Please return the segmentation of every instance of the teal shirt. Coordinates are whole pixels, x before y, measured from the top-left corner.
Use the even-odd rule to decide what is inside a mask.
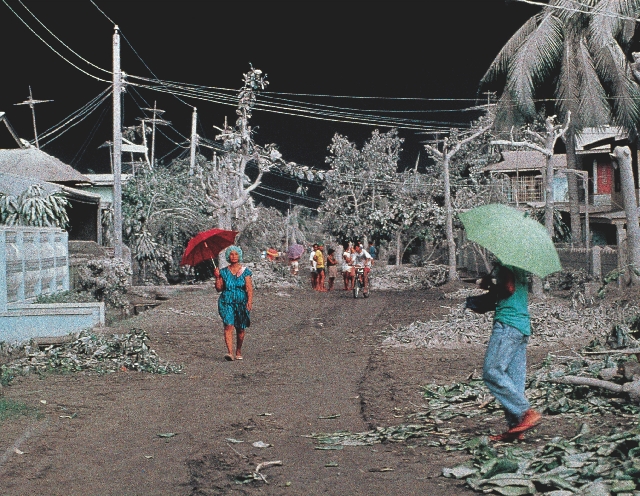
[[[515,292],[510,296],[506,298],[498,300],[494,317],[494,320],[513,327],[517,329],[527,336],[531,334],[530,317],[528,309],[528,286],[527,273],[520,269],[510,266],[504,266],[515,274]],[[502,285],[501,275],[499,271],[498,276],[498,287]]]

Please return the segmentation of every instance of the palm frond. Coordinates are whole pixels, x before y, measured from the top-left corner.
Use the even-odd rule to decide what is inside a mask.
[[[565,46],[563,67],[558,82],[558,94],[559,98],[558,105],[565,115],[567,110],[572,111],[572,120],[576,128],[593,127],[611,124],[611,109],[607,99],[607,95],[595,69],[594,62],[588,49],[584,37],[569,36],[570,42]],[[572,88],[571,94],[565,92],[563,86],[570,83]]]
[[[638,17],[640,10],[640,1],[636,0],[600,0],[592,11],[590,29],[601,36],[613,36],[622,47],[627,48],[634,34],[636,22],[632,20]],[[623,19],[624,17],[633,19]]]
[[[494,80],[501,75],[508,73],[510,61],[515,55],[521,45],[527,38],[538,26],[538,16],[532,16],[507,42],[498,54],[480,81],[481,88],[486,84]]]
[[[553,15],[546,15],[535,31],[533,31],[517,51],[510,67],[506,88],[511,94],[513,99],[520,104],[520,111],[529,118],[535,117],[536,111],[534,99],[534,89],[538,84],[551,75],[561,59],[563,44],[562,20]]]
[[[629,64],[621,47],[614,38],[616,25],[615,19],[611,21],[595,22],[590,25],[589,34],[587,38],[588,47],[594,58],[596,70],[613,101],[613,112],[614,122],[628,130],[634,130],[640,121],[640,89],[633,79]],[[613,30],[608,32],[602,26],[609,26]]]
[[[513,127],[518,127],[524,124],[527,120],[520,110],[520,106],[513,98],[511,94],[506,90],[500,97],[497,103],[497,108],[494,127],[499,132],[506,132]]]
[[[576,52],[579,48],[578,32],[571,30],[565,34],[562,56],[556,90],[557,106],[563,118],[570,110],[573,116],[574,124],[579,103],[580,87],[580,79],[578,70],[579,62],[576,56]]]

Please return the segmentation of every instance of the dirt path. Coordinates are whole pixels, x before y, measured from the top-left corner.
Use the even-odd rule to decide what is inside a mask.
[[[402,423],[406,409],[421,402],[419,386],[428,382],[461,380],[480,365],[482,350],[432,352],[380,349],[378,331],[395,325],[432,318],[444,312],[451,301],[441,299],[441,291],[377,292],[369,299],[354,301],[349,292],[339,291],[321,294],[306,290],[258,290],[243,361],[224,362],[221,329],[211,286],[195,286],[176,294],[157,308],[120,323],[113,333],[140,327],[149,333],[153,347],[162,358],[185,365],[184,374],[164,376],[124,371],[109,375],[78,374],[22,377],[5,389],[6,397],[38,407],[44,414],[40,419],[18,418],[2,423],[0,429],[0,493],[8,495],[45,494],[145,495],[248,494],[435,494],[448,495],[473,494],[458,482],[439,477],[442,467],[454,464],[465,455],[415,443],[346,447],[341,450],[318,450],[308,435],[314,432],[365,431],[375,426]],[[236,483],[235,478],[251,473],[260,462],[282,460],[282,465],[262,470],[268,482]],[[272,445],[264,449],[251,445],[259,441]],[[162,433],[176,433],[174,437],[158,437]]]

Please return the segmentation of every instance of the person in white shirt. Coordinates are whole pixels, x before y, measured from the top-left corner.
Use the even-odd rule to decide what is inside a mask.
[[[351,261],[352,249],[349,245],[344,251],[342,257],[343,262],[342,269],[344,288],[344,290],[349,290],[353,289],[353,278],[351,274]]]
[[[372,257],[367,251],[363,249],[361,244],[357,243],[354,248],[354,252],[351,254],[351,275],[355,281],[355,267],[364,267],[364,286],[363,293],[368,293],[369,283],[369,274],[373,261]]]
[[[314,261],[315,256],[318,246],[317,244],[313,244],[309,259],[310,263],[311,277],[311,281],[312,287],[315,291],[317,284],[317,264],[315,260]]]

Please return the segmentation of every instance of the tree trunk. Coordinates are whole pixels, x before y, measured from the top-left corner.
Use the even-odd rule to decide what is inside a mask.
[[[401,240],[401,229],[399,228],[396,233],[396,266],[401,266],[402,264]]]
[[[552,162],[552,156],[548,155],[544,158],[546,158],[545,192],[545,211],[544,215],[545,227],[551,238],[553,239],[554,233],[553,212],[554,208],[553,185],[554,173]]]
[[[628,262],[631,266],[629,272],[629,281],[637,284],[638,278],[634,273],[633,269],[640,270],[640,228],[638,214],[638,209],[635,192],[631,153],[629,147],[616,147],[613,152],[612,156],[616,161],[620,170],[620,176],[624,207],[626,216],[627,232],[627,242]]]
[[[568,183],[569,202],[570,216],[572,243],[582,244],[582,232],[579,205],[578,179],[577,174],[569,173],[567,177]],[[578,161],[575,149],[575,128],[571,125],[566,134],[566,150],[567,168],[571,170],[577,170]]]
[[[458,280],[456,257],[456,245],[453,232],[453,211],[451,203],[449,164],[450,158],[447,154],[445,149],[443,160],[444,192],[444,200],[446,215],[446,236],[448,252],[448,281]]]

